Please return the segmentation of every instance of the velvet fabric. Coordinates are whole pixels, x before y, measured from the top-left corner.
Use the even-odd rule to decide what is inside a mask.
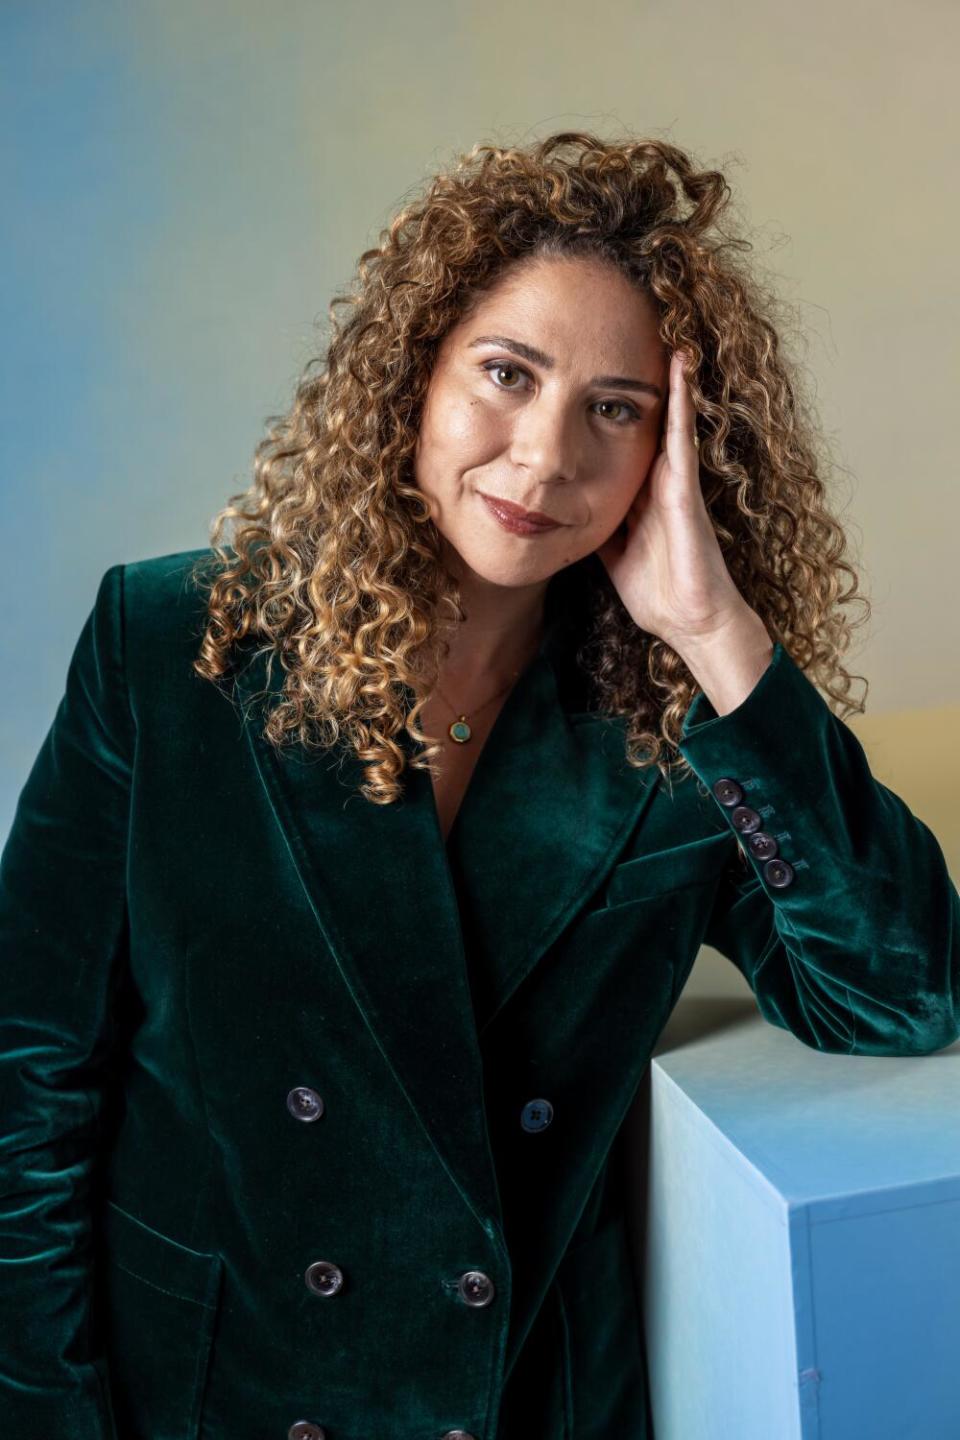
[[[862,747],[781,645],[745,702],[721,718],[701,692],[686,717],[682,750],[696,774],[672,786],[624,762],[623,721],[582,709],[562,613],[496,717],[446,849],[428,775],[411,770],[402,802],[377,807],[353,792],[360,766],[322,751],[274,750],[259,736],[254,697],[268,681],[262,656],[243,665],[232,697],[192,673],[203,600],[185,581],[198,550],[109,567],[75,646],[62,700],[22,790],[0,864],[0,1431],[6,1440],[283,1440],[298,1419],[322,1428],[326,1440],[439,1440],[454,1429],[483,1440],[639,1440],[651,1436],[644,1343],[613,1146],[653,1048],[704,941],[741,969],[764,1017],[815,1050],[852,1055],[925,1056],[958,1038],[960,899],[935,836],[870,770]],[[734,778],[796,872],[787,888],[772,887],[710,787]],[[317,1259],[341,1267],[342,1288],[321,1296],[303,1278]],[[471,1269],[493,1281],[490,1304],[466,1305],[457,1283]],[[307,1124],[287,1107],[291,1090],[315,1089],[324,1111]],[[530,1131],[520,1117],[530,1099],[550,1101],[552,1123]]]

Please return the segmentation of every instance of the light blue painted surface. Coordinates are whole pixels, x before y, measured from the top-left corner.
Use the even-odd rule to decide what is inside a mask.
[[[960,1425],[960,1043],[931,1056],[898,1058],[823,1055],[754,1015],[720,1030],[671,1046],[668,1035],[651,1063],[651,1115],[644,1313],[657,1440],[956,1440]]]

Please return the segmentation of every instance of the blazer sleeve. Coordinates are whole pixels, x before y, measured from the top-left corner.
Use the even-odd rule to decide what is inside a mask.
[[[71,1440],[116,1440],[105,1363],[92,1323],[92,1185],[112,1034],[112,997],[127,950],[125,875],[134,727],[126,696],[123,656],[123,565],[106,570],[68,666],[64,693],[17,802],[12,827],[0,858],[0,1114],[0,1413],[4,1440],[34,1440],[41,1435],[71,1436]]]
[[[745,855],[736,854],[719,887],[704,941],[736,964],[750,984],[762,1016],[816,1050],[848,1054],[902,1056],[931,1053],[956,1041],[960,1032],[960,899],[935,836],[901,799],[872,775],[861,743],[779,642],[768,666],[750,694],[735,709],[720,717],[702,690],[695,696],[683,724],[679,750],[710,791]]]

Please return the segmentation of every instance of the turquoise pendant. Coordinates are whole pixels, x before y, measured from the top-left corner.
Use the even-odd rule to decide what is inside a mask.
[[[466,717],[462,715],[459,719],[450,724],[448,728],[448,733],[453,740],[459,743],[464,743],[471,738],[472,732],[470,725],[467,722]]]

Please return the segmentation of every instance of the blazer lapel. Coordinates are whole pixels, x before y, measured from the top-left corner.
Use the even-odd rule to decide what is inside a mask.
[[[502,1229],[502,1214],[484,1107],[483,1064],[467,969],[459,907],[429,775],[408,767],[403,798],[389,806],[377,806],[355,791],[364,769],[354,756],[292,746],[277,752],[249,719],[243,728],[278,825],[323,936],[355,1003],[441,1160],[485,1229]],[[498,1011],[602,880],[656,788],[657,769],[640,772],[626,765],[622,724],[609,717],[569,711],[559,699],[555,625],[547,629],[541,650],[511,690],[482,749],[456,821],[463,879],[482,954],[496,956]],[[279,696],[284,672],[276,659],[268,682],[262,653],[237,674],[236,692],[245,704],[262,693]],[[414,742],[402,737],[409,755]]]
[[[480,1026],[481,1036],[544,954],[604,880],[655,791],[660,776],[656,768],[640,772],[625,761],[625,722],[615,717],[574,709],[564,702],[559,684],[562,659],[553,633],[506,701],[479,757],[454,825],[464,906],[469,918],[471,943],[482,958],[488,998]]]

